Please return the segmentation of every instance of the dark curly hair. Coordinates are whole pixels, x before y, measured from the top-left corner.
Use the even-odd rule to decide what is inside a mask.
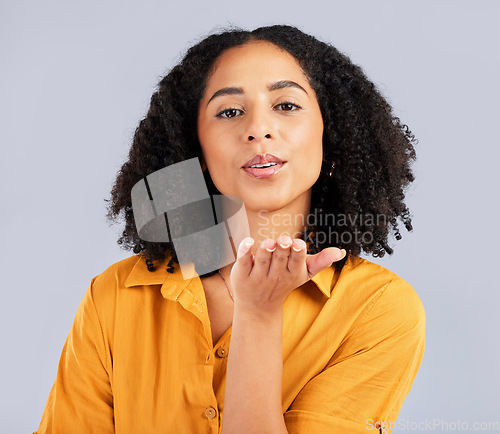
[[[197,133],[197,109],[203,95],[215,61],[227,49],[253,41],[268,41],[290,53],[299,63],[316,94],[324,122],[323,145],[323,158],[327,162],[312,190],[311,212],[316,218],[303,235],[309,242],[309,253],[331,246],[347,249],[348,256],[334,266],[341,269],[349,255],[357,256],[362,251],[377,256],[393,252],[388,242],[390,231],[399,240],[398,217],[408,231],[412,230],[410,213],[404,202],[404,190],[414,179],[409,163],[416,158],[414,146],[417,142],[411,131],[394,116],[390,105],[360,68],[330,44],[322,42],[292,26],[274,25],[250,31],[232,29],[209,36],[188,50],[183,60],[161,80],[156,91],[152,96],[148,113],[136,129],[128,159],[119,170],[108,201],[108,220],[115,221],[121,213],[125,218],[125,227],[118,242],[125,249],[131,249],[145,260],[149,270],[154,271],[154,261],[163,262],[169,253],[171,259],[166,269],[173,273],[173,264],[178,262],[172,243],[145,242],[139,238],[135,225],[131,200],[131,189],[137,182],[153,172],[172,164],[202,155]],[[205,176],[210,194],[219,194],[206,169]],[[332,161],[336,166],[329,177]]]

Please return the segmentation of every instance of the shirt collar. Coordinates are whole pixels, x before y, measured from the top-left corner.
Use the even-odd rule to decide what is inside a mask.
[[[188,286],[192,279],[184,280],[178,264],[174,264],[174,273],[170,273],[166,271],[168,260],[157,266],[154,272],[149,272],[144,260],[138,257],[136,262],[125,281],[125,287],[130,287],[148,285],[162,285],[162,294],[167,290],[166,285],[163,285],[168,279],[170,289],[169,294],[173,291],[179,293]],[[335,270],[334,266],[330,266],[314,276],[311,280],[315,283],[317,287],[326,297],[330,298],[332,287],[334,282]]]

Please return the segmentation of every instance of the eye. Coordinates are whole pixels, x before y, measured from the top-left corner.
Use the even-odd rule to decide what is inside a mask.
[[[227,108],[216,114],[216,117],[227,118],[232,118],[237,116],[242,113],[242,110],[234,108]]]
[[[280,103],[276,106],[277,110],[290,112],[291,111],[295,111],[302,108],[302,107],[294,103],[288,102],[283,102],[281,103]]]

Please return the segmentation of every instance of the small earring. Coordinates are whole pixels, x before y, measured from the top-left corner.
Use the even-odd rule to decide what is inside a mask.
[[[331,177],[333,176],[334,166],[335,168],[335,163],[333,160],[331,163],[330,169],[328,173],[328,177],[332,178]],[[325,163],[329,163],[328,161],[324,160],[322,161]],[[322,171],[322,173],[324,173],[326,172],[323,172],[323,168]]]
[[[333,172],[335,167],[335,163],[336,162],[332,161],[331,168],[329,173],[329,177],[332,177],[333,176]]]

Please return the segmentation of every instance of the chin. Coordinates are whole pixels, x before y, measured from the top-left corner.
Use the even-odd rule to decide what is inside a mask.
[[[246,211],[256,211],[254,212],[263,211],[268,211],[270,212],[277,211],[283,208],[287,205],[287,201],[283,201],[283,197],[269,198],[265,198],[261,197],[249,198],[243,199],[245,205]]]

